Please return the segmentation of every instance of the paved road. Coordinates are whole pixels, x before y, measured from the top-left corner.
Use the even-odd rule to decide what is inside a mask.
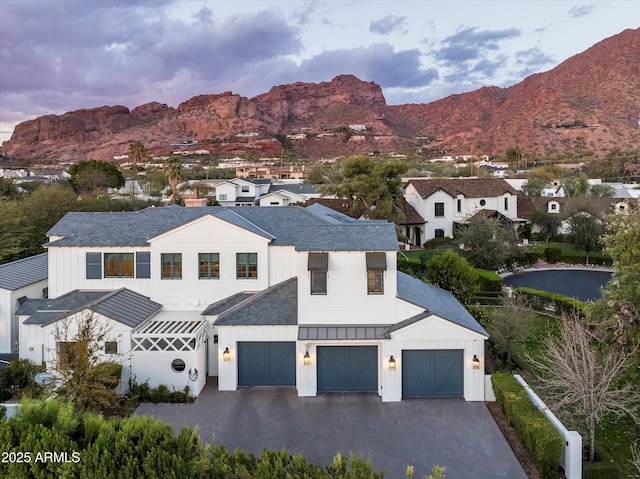
[[[285,447],[291,452],[300,452],[312,463],[329,464],[338,451],[348,455],[350,451],[358,451],[371,458],[375,470],[386,469],[388,479],[402,479],[407,465],[414,465],[416,478],[427,475],[435,463],[446,467],[447,479],[492,478],[527,479],[525,474],[484,404],[449,398],[411,399],[396,403],[383,403],[376,394],[324,394],[311,398],[298,398],[294,388],[242,388],[234,392],[219,392],[214,382],[210,381],[194,404],[140,404],[135,414],[150,415],[163,419],[176,427],[199,425],[202,439],[208,443],[214,433],[216,444],[224,444],[231,450],[238,448],[258,454],[263,448],[278,449]]]

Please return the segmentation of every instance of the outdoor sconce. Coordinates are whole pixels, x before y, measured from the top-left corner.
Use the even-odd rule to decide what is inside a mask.
[[[303,363],[305,366],[309,366],[311,362],[311,360],[310,355],[308,351],[306,351],[303,357]]]
[[[396,370],[396,361],[393,356],[392,354],[388,362],[389,370]]]
[[[474,354],[472,361],[473,367],[473,369],[477,370],[480,369],[480,361],[478,357]]]
[[[223,361],[229,361],[230,359],[230,354],[229,349],[230,348],[226,347],[223,353]]]

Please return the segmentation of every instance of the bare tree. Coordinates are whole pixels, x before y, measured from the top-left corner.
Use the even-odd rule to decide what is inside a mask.
[[[500,299],[502,307],[493,311],[491,315],[491,319],[487,327],[491,338],[495,343],[498,349],[506,354],[506,361],[507,365],[511,365],[513,344],[517,341],[526,339],[531,333],[533,328],[533,320],[536,314],[530,308],[529,304],[525,297],[514,292],[511,294],[504,292]]]
[[[635,350],[631,352],[609,347],[601,347],[599,341],[582,324],[578,315],[574,314],[561,320],[559,336],[549,335],[545,341],[545,349],[539,358],[527,357],[537,370],[541,379],[540,388],[545,392],[551,407],[559,413],[569,414],[584,421],[589,437],[589,461],[593,461],[595,454],[595,427],[608,412],[617,416],[629,415],[636,423],[640,420],[637,415],[638,393],[633,384],[623,380],[623,376],[629,361]]]
[[[116,402],[116,388],[118,384],[121,371],[121,367],[114,362],[104,360],[105,343],[113,341],[112,329],[109,323],[104,321],[96,314],[92,312],[85,312],[63,318],[57,322],[54,331],[56,346],[51,367],[57,380],[56,392],[68,398],[75,403],[78,408],[83,409],[99,410],[113,406]]]

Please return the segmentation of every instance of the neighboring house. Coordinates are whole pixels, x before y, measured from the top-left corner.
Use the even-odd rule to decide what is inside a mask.
[[[488,334],[451,294],[397,271],[396,255],[398,244],[393,223],[355,220],[318,204],[307,208],[166,207],[115,213],[69,213],[48,232],[49,286],[51,301],[27,300],[19,310],[21,325],[20,356],[49,363],[56,355],[55,328],[68,317],[93,314],[114,327],[113,337],[104,344],[105,357],[110,351],[124,366],[123,380],[130,376],[154,386],[163,383],[180,390],[188,384],[192,394],[198,395],[209,376],[218,376],[218,389],[227,391],[246,386],[293,386],[301,397],[332,391],[375,392],[386,402],[414,396],[459,396],[471,401],[484,401],[484,341]]]
[[[47,252],[35,256],[0,265],[0,353],[14,353],[18,351],[19,326],[17,317],[15,313],[19,305],[29,298],[46,298],[48,293],[47,289],[48,283],[48,267]]]
[[[219,183],[216,187],[216,200],[223,206],[253,206],[258,198],[267,193],[271,184],[271,180],[265,179],[244,179],[237,178]]]
[[[410,179],[405,187],[404,196],[406,200],[424,220],[424,235],[423,242],[440,237],[453,237],[454,228],[456,224],[461,225],[467,223],[468,219],[475,215],[481,210],[488,210],[518,224],[526,221],[518,217],[517,191],[503,179]]]

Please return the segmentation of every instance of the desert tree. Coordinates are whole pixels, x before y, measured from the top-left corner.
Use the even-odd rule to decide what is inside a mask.
[[[508,264],[511,257],[515,254],[517,247],[517,236],[515,230],[511,226],[502,224],[497,218],[484,218],[477,215],[469,219],[468,224],[456,232],[456,238],[464,245],[463,256],[475,267],[493,271]]]
[[[549,242],[550,238],[558,233],[558,229],[561,225],[561,221],[556,214],[547,212],[541,209],[537,209],[530,215],[531,222],[539,227],[542,233],[545,237],[545,241]]]
[[[70,178],[69,182],[78,193],[89,193],[102,192],[109,188],[119,188],[125,185],[125,181],[122,172],[114,165],[104,161],[92,160],[78,162],[72,165],[69,169]]]
[[[526,183],[522,186],[522,190],[527,196],[534,197],[538,197],[542,196],[542,192],[546,186],[546,182],[542,179],[537,177],[529,177]]]
[[[524,340],[532,333],[533,329],[535,314],[531,308],[525,296],[513,291],[512,292],[504,291],[500,298],[500,306],[492,311],[487,327],[491,339],[495,344],[497,349],[505,354],[506,363],[509,367],[512,363],[512,353],[514,344],[518,341]]]
[[[184,175],[184,165],[182,159],[176,155],[172,155],[167,161],[165,168],[165,175],[172,189],[172,203],[175,204],[177,195],[177,185]]]
[[[129,151],[133,159],[132,170],[131,201],[132,205],[134,204],[137,170],[137,166],[148,154],[148,153],[144,145],[141,141],[137,141],[129,145]]]
[[[618,417],[628,415],[636,422],[640,421],[637,414],[639,397],[636,388],[632,383],[625,380],[625,374],[634,351],[625,351],[618,348],[603,347],[599,339],[584,326],[577,313],[563,318],[560,322],[559,335],[548,335],[544,342],[544,348],[538,357],[527,356],[540,378],[539,386],[544,393],[551,407],[558,413],[579,420],[588,433],[589,461],[593,462],[595,455],[595,434],[596,426],[605,415],[612,414]]]
[[[586,211],[580,211],[570,216],[567,220],[568,226],[568,233],[567,237],[569,241],[579,248],[585,251],[585,259],[587,264],[589,264],[590,256],[591,252],[596,252],[602,250],[602,238],[605,228],[603,221],[599,218]]]
[[[56,380],[56,391],[58,395],[68,398],[81,410],[92,410],[99,411],[113,406],[117,401],[116,388],[119,383],[122,367],[114,361],[104,361],[105,343],[115,339],[111,325],[95,312],[86,311],[70,315],[58,321],[53,330],[53,336],[56,344],[51,367]]]

